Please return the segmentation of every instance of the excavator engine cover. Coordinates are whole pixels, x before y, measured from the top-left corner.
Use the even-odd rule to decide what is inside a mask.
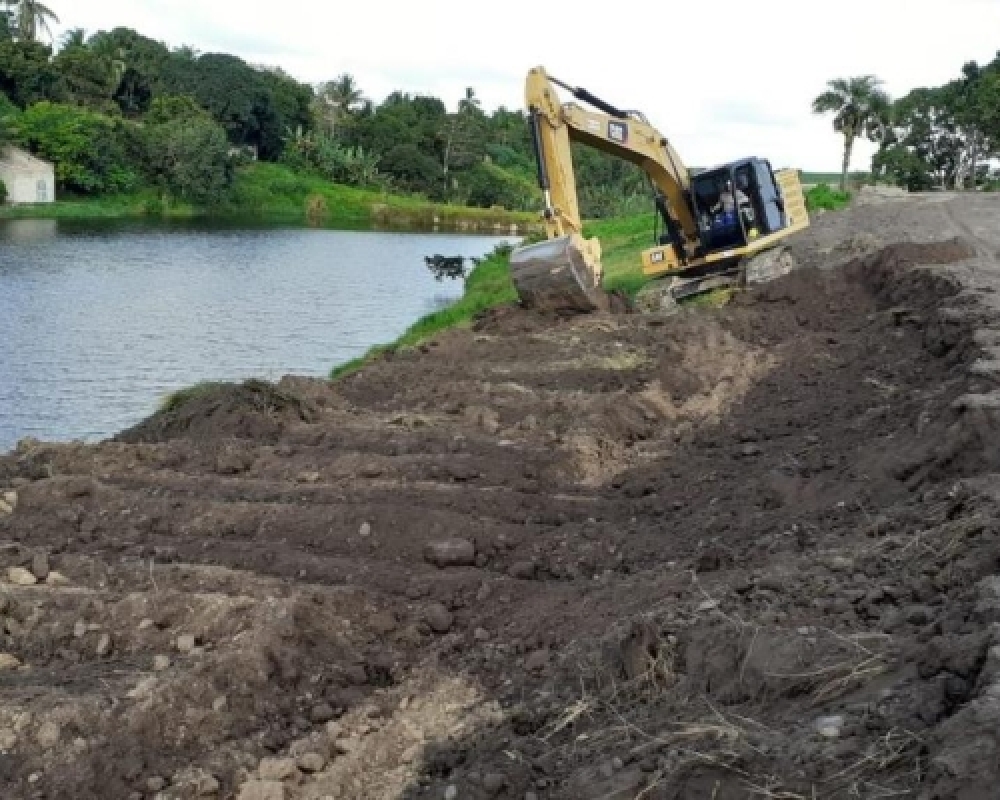
[[[589,242],[575,233],[516,249],[510,259],[513,280],[522,304],[525,308],[546,311],[571,311],[586,312],[609,309],[609,297],[600,286],[601,274],[599,251],[595,252],[596,242]]]

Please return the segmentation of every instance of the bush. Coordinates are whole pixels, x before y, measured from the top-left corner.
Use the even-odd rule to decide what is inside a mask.
[[[196,203],[211,203],[219,200],[232,181],[232,173],[228,155],[229,147],[224,130],[207,115],[173,119],[163,123],[149,126],[146,132],[146,163],[151,180],[172,195]]]
[[[8,196],[8,191],[6,186],[4,182],[0,179],[0,206],[6,203]]]
[[[832,211],[843,209],[849,204],[851,197],[850,193],[832,189],[828,184],[821,184],[806,191],[806,204],[809,211],[814,212],[819,210]]]
[[[46,102],[36,103],[11,122],[11,132],[14,140],[39,156],[55,164],[57,182],[63,188],[84,194],[114,193],[134,188],[137,183],[137,175],[127,158],[124,132],[119,122],[100,114],[71,106]]]

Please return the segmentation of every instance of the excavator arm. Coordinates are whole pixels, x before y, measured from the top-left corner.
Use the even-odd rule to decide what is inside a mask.
[[[526,100],[539,174],[539,182],[545,196],[545,221],[549,239],[583,232],[570,147],[572,142],[578,142],[637,165],[648,175],[655,190],[658,204],[681,258],[693,257],[699,243],[697,227],[687,200],[690,189],[690,176],[682,161],[667,139],[637,113],[619,110],[583,89],[571,87],[549,76],[540,67],[530,71],[526,84]],[[594,111],[572,104],[561,104],[553,84],[557,84],[577,98],[600,110]]]
[[[690,177],[687,169],[667,139],[636,112],[623,112],[583,89],[574,88],[548,75],[542,67],[530,70],[526,83],[526,102],[540,185],[544,199],[544,220],[548,241],[515,250],[511,260],[515,283],[524,306],[531,308],[588,311],[607,306],[607,299],[602,290],[601,244],[596,239],[584,239],[571,147],[575,141],[638,165],[648,176],[654,188],[656,204],[668,232],[677,261],[682,264],[695,256],[699,246],[698,230],[689,205]],[[574,103],[561,103],[556,85],[597,110],[586,109]]]

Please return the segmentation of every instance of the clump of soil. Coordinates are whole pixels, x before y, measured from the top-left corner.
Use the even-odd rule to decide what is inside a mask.
[[[309,422],[315,415],[315,411],[308,402],[298,395],[266,381],[253,379],[240,384],[213,383],[201,385],[172,394],[161,410],[146,420],[118,435],[117,440],[130,443],[160,443],[181,437],[202,438],[222,438],[231,437],[272,440],[279,436],[285,424],[290,421]]]
[[[975,215],[996,214],[986,198],[961,198],[964,243],[954,239],[945,202],[864,207],[851,231],[905,231],[907,218],[938,238],[869,247],[830,269],[807,268],[747,292],[726,308],[663,317],[633,314],[546,317],[506,308],[333,384],[305,379],[208,389],[113,440],[94,446],[27,443],[1,459],[0,568],[0,795],[15,798],[475,798],[708,798],[992,797],[997,785],[1000,659],[1000,532],[997,431],[998,387],[990,349],[1000,330],[988,288],[997,265],[984,262]],[[824,219],[794,246],[807,266],[836,241]]]

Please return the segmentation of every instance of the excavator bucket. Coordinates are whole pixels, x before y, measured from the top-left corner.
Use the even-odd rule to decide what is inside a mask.
[[[586,312],[609,309],[609,297],[600,286],[601,272],[599,244],[593,240],[585,240],[576,233],[516,249],[511,255],[510,261],[513,280],[523,306],[533,310]]]

